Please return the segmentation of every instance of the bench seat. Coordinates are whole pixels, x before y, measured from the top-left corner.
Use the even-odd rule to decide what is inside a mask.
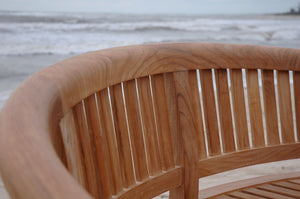
[[[274,198],[279,199],[284,198],[288,199],[295,198],[300,198],[300,172],[293,172],[289,173],[269,175],[242,180],[230,183],[223,184],[218,186],[216,186],[199,191],[199,198],[213,198],[222,199],[239,198],[243,199],[258,198],[256,199],[263,198]]]

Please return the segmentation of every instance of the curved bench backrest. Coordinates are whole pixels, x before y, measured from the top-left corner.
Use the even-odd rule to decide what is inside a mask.
[[[216,173],[249,165],[286,159],[299,158],[300,120],[300,50],[240,45],[212,44],[153,44],[144,46],[126,47],[89,53],[62,62],[38,73],[35,77],[45,78],[55,85],[55,95],[57,111],[51,114],[56,115],[54,119],[60,128],[53,127],[50,134],[57,153],[75,179],[95,198],[112,198],[151,197],[171,189],[171,197],[197,198],[198,178]]]

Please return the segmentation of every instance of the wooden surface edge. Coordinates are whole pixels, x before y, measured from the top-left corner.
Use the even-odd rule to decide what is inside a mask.
[[[300,158],[300,143],[295,143],[293,144],[289,144],[273,146],[261,147],[262,148],[251,149],[234,152],[204,159],[199,161],[198,174],[199,178],[230,170],[253,165],[284,160]]]
[[[41,75],[33,75],[22,84],[12,95],[2,110],[0,117],[0,173],[6,188],[12,199],[22,198],[26,199],[71,198],[79,197],[83,199],[89,199],[91,198],[87,193],[69,173],[65,167],[60,156],[64,149],[57,145],[61,136],[57,130],[58,122],[62,116],[61,113],[61,104],[59,91],[53,81]]]
[[[116,196],[112,197],[114,198],[123,199],[136,197],[137,198],[151,198],[171,189],[173,189],[181,185],[182,183],[182,178],[183,168],[181,167],[177,167],[157,175],[149,178],[136,184],[128,189],[126,189],[122,192]]]
[[[300,71],[300,49],[294,49],[236,44],[198,43],[159,43],[155,44],[149,44],[121,47],[91,52],[80,55],[64,60],[39,72],[51,79],[57,84],[63,99],[66,99],[63,103],[63,110],[65,112],[76,104],[81,100],[98,91],[118,83],[149,75],[153,75],[163,73],[188,70],[220,68],[239,69],[243,68],[250,69],[289,70]]]
[[[276,174],[263,176],[242,180],[237,181],[216,186],[201,190],[199,193],[199,198],[207,198],[216,196],[224,194],[228,192],[239,190],[249,187],[256,186],[263,184],[284,180],[300,178],[300,172],[290,172],[292,173]]]

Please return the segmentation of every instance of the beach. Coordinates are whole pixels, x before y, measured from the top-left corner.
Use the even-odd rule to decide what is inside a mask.
[[[0,11],[0,110],[12,92],[28,77],[41,69],[65,59],[86,52],[119,46],[163,42],[209,42],[232,43],[261,45],[294,48],[300,48],[300,17],[296,16],[252,15],[150,15],[87,13],[56,13],[28,12],[8,12]],[[245,168],[227,172],[202,179],[199,184],[200,189],[226,182],[268,174],[295,171],[299,171],[300,159],[285,162],[273,163],[265,165]],[[0,179],[0,198],[5,199],[9,198]],[[164,193],[160,198],[168,197]]]

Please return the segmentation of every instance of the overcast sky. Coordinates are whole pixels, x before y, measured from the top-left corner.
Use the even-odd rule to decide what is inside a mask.
[[[0,10],[38,11],[70,11],[93,12],[102,12],[125,13],[182,13],[189,14],[187,13],[196,14],[228,14],[251,13],[275,13],[288,11],[292,7],[297,7],[300,0],[0,0]]]

